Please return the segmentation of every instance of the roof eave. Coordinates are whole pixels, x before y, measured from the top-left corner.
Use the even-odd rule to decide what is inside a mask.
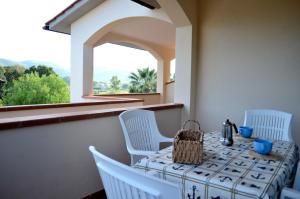
[[[58,14],[53,18],[47,22],[46,22],[44,27],[42,28],[45,30],[53,31],[55,32],[67,34],[71,34],[70,28],[72,23],[74,22],[81,17],[105,1],[106,0],[92,0],[94,1],[88,0],[77,0],[74,2],[69,6]]]

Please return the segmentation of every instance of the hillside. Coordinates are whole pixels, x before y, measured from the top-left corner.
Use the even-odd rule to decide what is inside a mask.
[[[128,76],[129,76],[131,72],[136,72],[134,71],[130,71],[126,68],[125,67],[121,68],[121,66],[119,69],[101,66],[97,66],[94,70],[93,80],[95,81],[102,82],[109,82],[112,76],[116,75],[120,79],[122,83],[129,83],[129,81]],[[54,64],[50,62],[31,60],[27,60],[19,62],[7,59],[0,58],[0,65],[4,66],[21,65],[25,67],[26,68],[28,68],[34,65],[45,65],[49,67],[52,67],[55,72],[60,76],[63,77],[70,76],[70,70],[67,70],[63,67],[56,64]]]
[[[35,65],[45,65],[49,67],[52,67],[55,72],[60,76],[63,77],[68,76],[70,75],[70,71],[67,70],[62,67],[52,63],[48,62],[32,60],[27,60],[19,62],[7,59],[0,58],[0,65],[4,66],[21,65],[25,67],[26,68],[28,68]]]

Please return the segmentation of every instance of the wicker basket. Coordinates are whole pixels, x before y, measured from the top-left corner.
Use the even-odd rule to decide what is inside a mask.
[[[200,129],[200,125],[198,121],[191,120],[187,120],[183,125],[182,129],[178,131],[178,132],[174,139],[173,146],[172,156],[173,162],[177,163],[190,164],[200,164],[202,163],[203,153],[203,140],[204,132]],[[199,130],[187,129],[186,126],[189,122],[191,124],[193,123],[197,125],[199,129]]]

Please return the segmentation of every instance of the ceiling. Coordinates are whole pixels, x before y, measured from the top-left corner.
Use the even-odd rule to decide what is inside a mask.
[[[133,18],[111,29],[110,32],[111,32],[123,35],[140,40],[156,44],[157,45],[172,49],[175,49],[175,38],[176,34],[175,31],[175,27],[171,24],[170,23],[155,19],[151,18]]]

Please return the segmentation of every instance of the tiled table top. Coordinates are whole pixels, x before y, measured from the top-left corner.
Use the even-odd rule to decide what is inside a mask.
[[[206,133],[204,140],[204,162],[200,165],[193,165],[177,164],[172,162],[172,146],[160,151],[154,156],[149,158],[145,158],[136,163],[135,168],[147,171],[156,171],[158,176],[163,179],[180,184],[182,188],[182,194],[183,198],[192,199],[232,199],[236,198],[241,199],[260,198],[264,199],[271,198],[278,198],[281,190],[284,186],[291,183],[296,164],[298,160],[298,151],[297,147],[294,143],[283,141],[274,141],[272,153],[280,158],[274,160],[273,158],[253,156],[253,150],[251,140],[245,139],[236,139],[234,145],[229,147],[223,146],[219,141],[220,133]]]

